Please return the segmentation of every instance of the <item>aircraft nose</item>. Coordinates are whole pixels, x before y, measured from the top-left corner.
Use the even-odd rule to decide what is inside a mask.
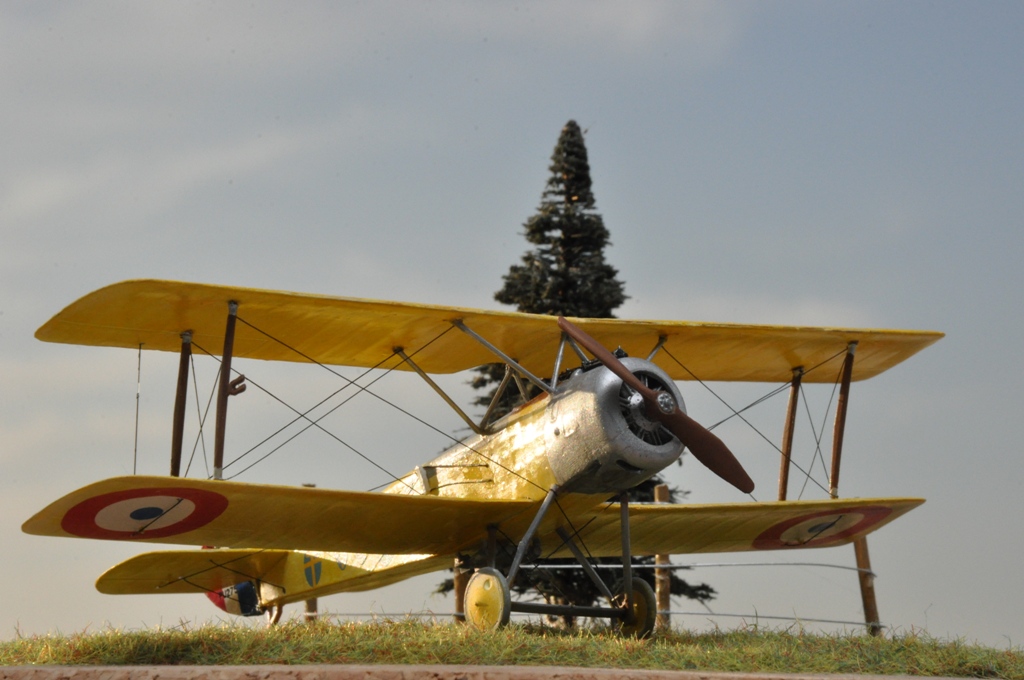
[[[676,460],[682,452],[683,446],[675,436],[648,415],[644,399],[606,368],[598,367],[573,377],[565,392],[553,407],[559,409],[561,422],[569,412],[580,422],[577,431],[570,437],[560,436],[553,440],[548,452],[550,462],[561,484],[586,493],[613,493],[631,488],[654,475]],[[672,380],[653,364],[639,359],[623,358],[623,362],[653,389],[664,390],[674,404],[682,405],[682,399]]]

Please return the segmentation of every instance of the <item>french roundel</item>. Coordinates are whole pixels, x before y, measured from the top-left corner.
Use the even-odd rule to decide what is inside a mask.
[[[891,514],[892,508],[881,506],[864,506],[821,511],[781,521],[761,533],[753,542],[753,549],[772,549],[822,547],[839,543],[864,532]]]
[[[228,500],[220,494],[208,490],[185,488],[148,488],[125,490],[104,494],[85,500],[67,511],[60,525],[67,533],[86,538],[123,540],[156,539],[181,534],[202,527],[218,517],[228,507]]]

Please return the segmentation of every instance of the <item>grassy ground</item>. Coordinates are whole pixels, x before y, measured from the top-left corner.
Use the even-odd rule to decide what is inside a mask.
[[[939,641],[916,633],[882,638],[854,635],[828,636],[757,629],[701,634],[667,633],[650,640],[623,639],[601,629],[566,633],[528,625],[514,625],[496,633],[481,633],[463,626],[426,624],[411,620],[399,622],[288,624],[270,628],[250,628],[239,626],[205,626],[200,628],[127,632],[114,630],[84,634],[35,636],[0,642],[0,665],[57,664],[121,665],[170,664],[228,665],[239,664],[402,664],[547,665],[688,670],[854,673],[1013,678],[1024,680],[1024,650],[998,650],[956,641]]]

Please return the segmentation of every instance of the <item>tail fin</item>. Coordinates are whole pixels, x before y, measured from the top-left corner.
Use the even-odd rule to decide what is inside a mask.
[[[235,585],[226,587],[215,591],[207,591],[206,595],[212,603],[222,610],[233,615],[248,616],[262,616],[266,611],[260,602],[258,585],[252,581],[246,581]]]

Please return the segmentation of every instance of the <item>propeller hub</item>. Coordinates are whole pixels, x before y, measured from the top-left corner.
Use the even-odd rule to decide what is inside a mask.
[[[658,407],[661,412],[665,414],[669,414],[674,413],[677,407],[676,403],[672,395],[667,392],[660,391],[657,392],[656,401]]]

